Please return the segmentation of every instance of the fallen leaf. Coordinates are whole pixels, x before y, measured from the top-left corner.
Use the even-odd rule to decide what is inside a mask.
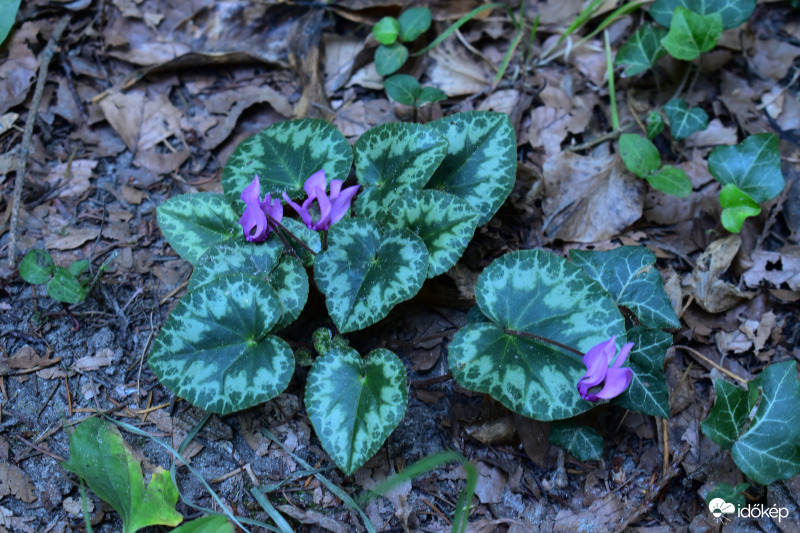
[[[610,155],[603,157],[582,156],[571,152],[563,152],[546,160],[543,166],[543,174],[545,186],[545,198],[543,205],[545,220],[543,230],[548,242],[558,239],[573,242],[594,242],[606,240],[617,235],[641,217],[645,187],[644,182],[627,171],[618,155]]]
[[[705,310],[711,313],[718,313],[731,308],[744,300],[752,298],[757,292],[743,291],[721,278],[728,269],[741,245],[741,237],[737,235],[729,236],[712,242],[697,260],[695,269],[685,279],[683,284],[687,291],[695,296],[695,301]]]
[[[743,282],[749,287],[755,288],[764,286],[793,291],[800,291],[800,250],[790,247],[786,252],[760,251],[751,252],[751,260],[754,265],[742,274]]]
[[[444,41],[438,46],[429,52],[430,64],[427,72],[432,84],[437,87],[450,97],[477,93],[489,87],[492,82],[492,77],[487,69],[483,67],[472,58],[468,56],[464,48],[453,36]]]
[[[39,65],[38,61],[27,43],[36,43],[38,39],[39,29],[37,24],[33,22],[25,22],[22,26],[11,34],[9,42],[5,43],[4,49],[8,51],[8,55],[0,64],[0,114],[5,114],[7,110],[23,102],[26,98],[35,78],[35,72]]]
[[[59,230],[51,232],[45,239],[45,247],[49,250],[71,250],[79,247],[89,241],[97,238],[100,232],[100,227],[85,227],[77,228],[69,226],[65,226]]]
[[[59,187],[59,197],[65,198],[79,196],[88,190],[90,186],[89,180],[93,177],[93,171],[97,165],[97,161],[93,160],[83,159],[62,163],[54,167],[46,179],[52,188]]]
[[[30,503],[36,500],[34,493],[34,488],[28,475],[18,467],[7,462],[0,463],[0,499],[5,498],[8,494],[26,503]]]
[[[500,503],[502,500],[508,477],[507,474],[500,469],[480,461],[475,465],[478,473],[478,481],[475,490],[475,496],[483,503]]]
[[[65,511],[71,515],[77,517],[82,517],[83,509],[83,504],[80,498],[68,497],[64,499],[62,504]],[[87,510],[90,514],[94,509],[94,504],[91,499],[87,498]]]

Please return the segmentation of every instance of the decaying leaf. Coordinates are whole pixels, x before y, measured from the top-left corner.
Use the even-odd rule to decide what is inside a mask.
[[[694,271],[686,277],[683,283],[689,293],[695,295],[695,301],[705,310],[712,313],[718,313],[729,309],[741,302],[752,297],[757,293],[750,291],[743,291],[723,278],[724,273],[728,270],[741,245],[741,237],[737,235],[731,235],[711,243],[706,250],[698,259]]]

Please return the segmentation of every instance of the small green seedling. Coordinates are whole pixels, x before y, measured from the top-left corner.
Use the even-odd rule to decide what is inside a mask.
[[[663,109],[669,119],[671,136],[676,140],[682,140],[696,132],[705,130],[708,125],[708,114],[700,107],[689,108],[687,101],[677,98],[673,98],[665,104]]]
[[[26,254],[19,266],[19,273],[23,280],[34,285],[46,284],[46,289],[49,296],[55,300],[67,304],[75,304],[83,301],[95,285],[104,271],[108,270],[111,262],[117,255],[113,253],[98,269],[97,273],[92,277],[84,276],[90,265],[89,260],[79,260],[72,263],[66,268],[60,266],[56,266],[50,254],[40,249],[34,249]]]
[[[394,100],[402,104],[416,107],[420,107],[426,104],[437,102],[446,99],[447,95],[439,89],[431,86],[422,87],[418,81],[410,75],[402,74],[398,74],[385,79],[385,92]]]
[[[394,73],[405,63],[409,56],[409,49],[402,43],[408,43],[415,40],[430,28],[432,18],[430,10],[424,7],[416,7],[404,11],[398,19],[391,17],[384,17],[373,27],[372,34],[380,44],[375,53],[375,63],[378,74],[382,76],[387,76]]]
[[[680,197],[687,197],[692,192],[692,184],[684,171],[675,167],[668,165],[662,167],[660,154],[653,143],[641,136],[634,134],[624,134],[620,137],[619,146],[620,154],[627,168],[637,176],[648,181],[652,187],[668,194]]]

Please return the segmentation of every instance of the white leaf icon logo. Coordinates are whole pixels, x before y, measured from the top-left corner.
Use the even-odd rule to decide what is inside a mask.
[[[719,517],[723,514],[729,514],[734,513],[736,509],[734,504],[725,502],[722,498],[713,498],[709,503],[709,509],[715,517]]]

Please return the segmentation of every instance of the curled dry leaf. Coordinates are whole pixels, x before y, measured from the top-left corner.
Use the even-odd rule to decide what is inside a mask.
[[[490,86],[492,82],[492,76],[485,66],[476,62],[473,58],[469,57],[463,47],[454,37],[450,37],[429,52],[431,63],[427,73],[433,86],[437,87],[450,97],[478,93]]]
[[[713,241],[698,259],[694,271],[685,278],[684,283],[688,293],[693,294],[697,303],[706,311],[712,313],[718,313],[729,309],[741,302],[754,296],[757,292],[749,291],[742,291],[732,284],[721,278],[729,268],[741,245],[741,237],[737,235],[731,235],[725,238]]]

